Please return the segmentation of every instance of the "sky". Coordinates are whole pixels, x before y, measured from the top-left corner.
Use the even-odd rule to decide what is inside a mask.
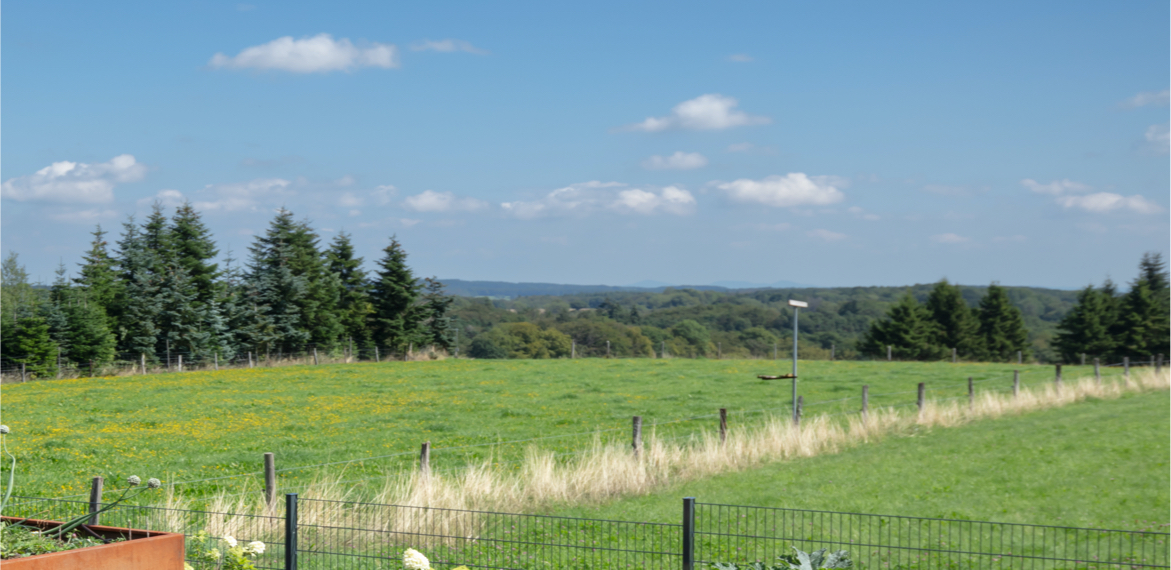
[[[396,235],[417,275],[451,279],[623,285],[649,281],[673,284],[794,282],[822,286],[900,285],[938,281],[1066,288],[1133,279],[1143,252],[1168,253],[1169,225],[1169,6],[1167,2],[758,2],[418,2],[61,2],[6,1],[0,28],[0,248],[18,253],[34,281],[50,282],[59,262],[74,272],[99,223],[112,244],[131,215],[140,222],[157,202],[169,211],[188,200],[201,212],[222,251],[241,259],[281,206],[312,222],[324,244],[346,231],[369,268]]]

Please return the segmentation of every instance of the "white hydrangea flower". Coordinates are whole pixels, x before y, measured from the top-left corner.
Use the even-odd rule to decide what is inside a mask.
[[[229,548],[235,548],[237,545],[237,540],[233,537],[229,535],[223,537],[223,541],[228,544]]]
[[[140,484],[142,480],[137,476],[133,475],[127,478],[127,482],[129,486],[136,486]]]
[[[429,561],[423,554],[416,550],[409,548],[403,553],[403,564],[407,570],[430,570],[430,566]]]
[[[4,425],[0,425],[0,434],[6,434],[10,433],[10,430],[8,426]]]
[[[161,484],[160,480],[156,478],[149,478],[147,484],[148,488],[153,489],[160,488]]]
[[[246,552],[248,552],[257,555],[263,554],[266,548],[265,543],[258,541],[251,541],[245,548]]]

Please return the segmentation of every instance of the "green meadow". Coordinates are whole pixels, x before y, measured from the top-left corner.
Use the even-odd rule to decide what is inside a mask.
[[[643,416],[644,433],[676,438],[716,426],[718,408],[727,408],[730,423],[757,421],[764,413],[787,414],[792,404],[789,380],[761,381],[756,375],[788,373],[789,361],[676,359],[579,359],[534,361],[457,360],[263,368],[35,382],[3,386],[1,421],[12,428],[7,448],[17,457],[17,494],[40,496],[84,495],[93,476],[100,475],[113,483],[133,474],[179,483],[177,489],[189,496],[203,496],[220,490],[253,491],[260,487],[263,452],[275,452],[281,490],[295,490],[322,472],[338,476],[357,489],[390,471],[413,468],[421,442],[432,442],[432,468],[442,472],[489,459],[504,465],[518,464],[529,445],[569,455],[582,450],[595,438],[628,441],[632,415]],[[807,415],[857,413],[862,385],[869,385],[871,406],[914,406],[917,382],[925,382],[929,399],[965,398],[969,376],[978,390],[1010,391],[1014,369],[1019,369],[1025,387],[1053,382],[1053,367],[1000,364],[801,361],[799,390]],[[1090,375],[1093,367],[1065,367],[1066,379]],[[1120,375],[1118,369],[1103,369],[1107,375]]]

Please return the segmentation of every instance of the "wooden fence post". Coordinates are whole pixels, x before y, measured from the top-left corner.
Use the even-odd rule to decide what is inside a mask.
[[[611,356],[611,343],[608,339],[606,342],[606,358],[610,358]]]
[[[265,498],[267,506],[272,506],[276,493],[275,458],[273,452],[266,452],[263,456],[264,475],[265,485]]]
[[[1094,357],[1094,372],[1095,380],[1097,385],[1101,385],[1100,364],[1100,358]]]
[[[248,366],[250,369],[254,367],[253,362],[252,353],[250,350],[248,353]]]
[[[836,346],[834,343],[831,343],[831,361],[835,361]]]
[[[179,373],[183,372],[183,359],[182,354],[178,354],[178,364],[177,369]]]
[[[722,359],[722,342],[718,342],[717,345],[717,360]]]
[[[862,388],[862,408],[861,413],[864,423],[868,418],[868,411],[869,389],[869,385],[864,385]]]
[[[315,346],[313,349],[313,361],[315,366],[319,365],[319,361],[317,348]]]
[[[576,342],[575,340],[571,340],[571,359],[575,359],[576,357]]]
[[[1086,352],[1085,354],[1084,352],[1080,354],[1080,364],[1081,366],[1085,366],[1086,360]]]
[[[147,374],[147,370],[146,359],[145,353],[140,353],[141,361],[142,374]]]
[[[1014,400],[1019,396],[1020,380],[1020,374],[1019,370],[1014,370],[1013,387],[1012,386]]]
[[[918,391],[917,402],[918,410],[920,414],[923,412],[925,403],[925,383],[921,381],[918,385]]]
[[[380,362],[380,355],[379,350],[377,346],[375,346],[374,349],[375,360],[377,364],[378,363]],[[456,357],[458,357],[458,353],[457,352]],[[458,347],[456,349],[458,352]]]
[[[351,361],[356,359],[354,357],[353,348],[352,337],[348,337],[348,348],[349,358]]]
[[[951,347],[951,359],[953,364],[957,362],[957,349],[953,347],[952,349]]]
[[[968,378],[968,385],[969,407],[970,410],[974,408],[974,386],[973,379],[970,375]]]
[[[802,396],[798,396],[796,410],[795,425],[799,427],[800,425],[801,419],[803,412],[803,394]]]
[[[89,369],[90,367],[90,376],[91,378],[95,376],[95,362],[94,360],[90,360],[89,365],[90,363]]]
[[[660,358],[664,358],[666,357],[665,348],[665,340],[661,341]]]
[[[1062,364],[1055,364],[1055,386],[1060,390],[1062,383]]]
[[[430,474],[429,460],[430,452],[430,442],[427,441],[422,444],[421,448],[419,468],[422,475],[426,476]]]
[[[214,370],[217,371],[219,370],[218,359],[218,351],[214,353]]]
[[[1017,351],[1018,359],[1018,365],[1023,363],[1023,352],[1021,351]]]
[[[57,366],[57,372],[56,379],[62,379],[61,358],[61,350],[59,346],[57,349],[57,356],[56,360]]]
[[[103,487],[104,479],[100,476],[96,476],[92,479],[89,499],[88,512],[91,513],[88,524],[93,525],[99,524],[99,514],[97,514],[101,507]]]
[[[26,375],[27,377],[26,368],[26,363],[22,362],[21,365],[21,381],[22,383],[26,382]]]
[[[891,345],[887,345],[887,362],[892,361],[892,347]]]
[[[640,454],[641,442],[641,436],[642,420],[641,416],[633,416],[632,421],[632,447],[634,456],[637,460]]]
[[[1129,373],[1130,365],[1128,356],[1123,357],[1124,377],[1124,386],[1128,386],[1129,382],[1129,378],[1130,374]]]
[[[724,408],[719,408],[719,415],[720,418],[719,423],[719,431],[721,444],[726,443],[727,425],[727,410]]]

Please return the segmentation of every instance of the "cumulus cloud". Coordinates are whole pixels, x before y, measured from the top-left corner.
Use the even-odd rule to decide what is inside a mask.
[[[1141,92],[1121,104],[1125,108],[1136,108],[1149,105],[1162,106],[1167,106],[1171,101],[1171,90],[1165,90],[1154,92],[1156,91]]]
[[[68,203],[108,203],[114,200],[113,188],[119,183],[138,181],[145,177],[146,167],[136,161],[135,156],[124,154],[115,157],[106,163],[91,164],[66,161],[56,162],[30,175],[9,179],[0,186],[0,196],[17,201],[44,201]]]
[[[216,53],[209,62],[209,67],[224,68],[290,71],[296,73],[321,73],[335,71],[347,71],[362,67],[374,67],[386,69],[398,67],[398,49],[395,45],[378,43],[362,43],[356,45],[346,38],[335,40],[330,34],[322,33],[315,36],[296,39],[290,36],[282,37],[267,43],[246,48],[234,57]]]
[[[1057,198],[1057,202],[1065,208],[1076,208],[1095,213],[1103,213],[1118,210],[1128,210],[1133,212],[1145,214],[1158,212],[1162,210],[1159,206],[1147,200],[1142,195],[1135,195],[1127,197],[1114,193],[1101,192],[1082,196],[1064,196]]]
[[[752,57],[746,54],[735,54],[728,56],[727,60],[734,62],[749,62],[754,61]]]
[[[958,244],[970,242],[972,239],[953,233],[945,233],[943,234],[934,235],[930,238],[934,243],[949,244]]]
[[[734,98],[716,94],[706,94],[691,100],[685,101],[675,106],[670,115],[663,117],[650,117],[641,122],[627,127],[626,129],[649,132],[657,132],[672,129],[705,130],[718,130],[741,126],[766,124],[772,121],[767,117],[749,115],[737,109],[738,101]]]
[[[346,191],[338,198],[338,205],[347,208],[355,208],[364,204],[364,200],[352,192]]]
[[[844,201],[844,194],[837,188],[846,186],[846,180],[833,176],[818,176],[810,177],[803,173],[790,173],[784,176],[774,175],[760,180],[742,179],[720,184],[716,187],[726,192],[730,199],[738,202],[757,203],[775,207],[788,207],[831,204]]]
[[[642,166],[647,169],[652,170],[662,170],[666,169],[687,170],[705,167],[708,163],[708,159],[699,153],[685,153],[679,150],[673,154],[666,157],[655,155],[643,161]]]
[[[210,194],[213,198],[209,200],[197,201],[193,204],[199,211],[208,212],[256,211],[265,205],[276,205],[271,203],[277,200],[282,200],[296,193],[290,188],[292,182],[274,177],[273,179],[257,179],[250,182],[208,185],[203,189],[204,193]]]
[[[1126,196],[1110,192],[1088,193],[1094,190],[1091,186],[1068,180],[1054,181],[1044,185],[1031,179],[1025,179],[1020,182],[1032,191],[1053,196],[1056,203],[1067,209],[1080,209],[1088,212],[1103,213],[1120,210],[1146,214],[1162,211],[1161,207],[1147,200],[1141,195]]]
[[[166,209],[173,209],[183,204],[187,200],[181,191],[172,189],[165,189],[160,191],[154,196],[143,198],[137,201],[137,205],[141,208],[151,205],[156,202]]]
[[[629,214],[651,214],[659,212],[681,215],[693,213],[696,202],[692,194],[686,190],[671,186],[657,190],[653,188],[628,188],[627,183],[591,181],[556,189],[538,200],[508,202],[500,204],[503,210],[514,217],[528,219],[550,216],[583,216],[597,211],[608,210]]]
[[[1084,184],[1066,179],[1062,180],[1056,180],[1046,184],[1040,183],[1032,179],[1023,179],[1021,184],[1034,192],[1039,193],[1057,196],[1068,193],[1081,193],[1090,191],[1093,188]]]
[[[480,55],[488,55],[487,51],[476,47],[466,41],[454,39],[445,39],[437,41],[425,40],[413,43],[410,48],[413,51],[434,51],[443,53],[462,52],[470,53]]]
[[[806,232],[807,236],[829,242],[840,241],[846,239],[848,235],[824,229],[815,229],[810,231]]]
[[[405,198],[404,205],[410,209],[421,212],[473,211],[487,207],[488,203],[472,198],[459,198],[450,192],[436,192],[432,190],[427,190],[423,193]]]
[[[370,192],[371,197],[373,198],[378,205],[386,205],[390,204],[392,200],[397,193],[397,188],[392,185],[380,185]]]
[[[1168,123],[1162,123],[1151,125],[1146,131],[1144,135],[1145,140],[1149,148],[1154,151],[1161,154],[1167,154],[1171,148],[1171,134]]]

